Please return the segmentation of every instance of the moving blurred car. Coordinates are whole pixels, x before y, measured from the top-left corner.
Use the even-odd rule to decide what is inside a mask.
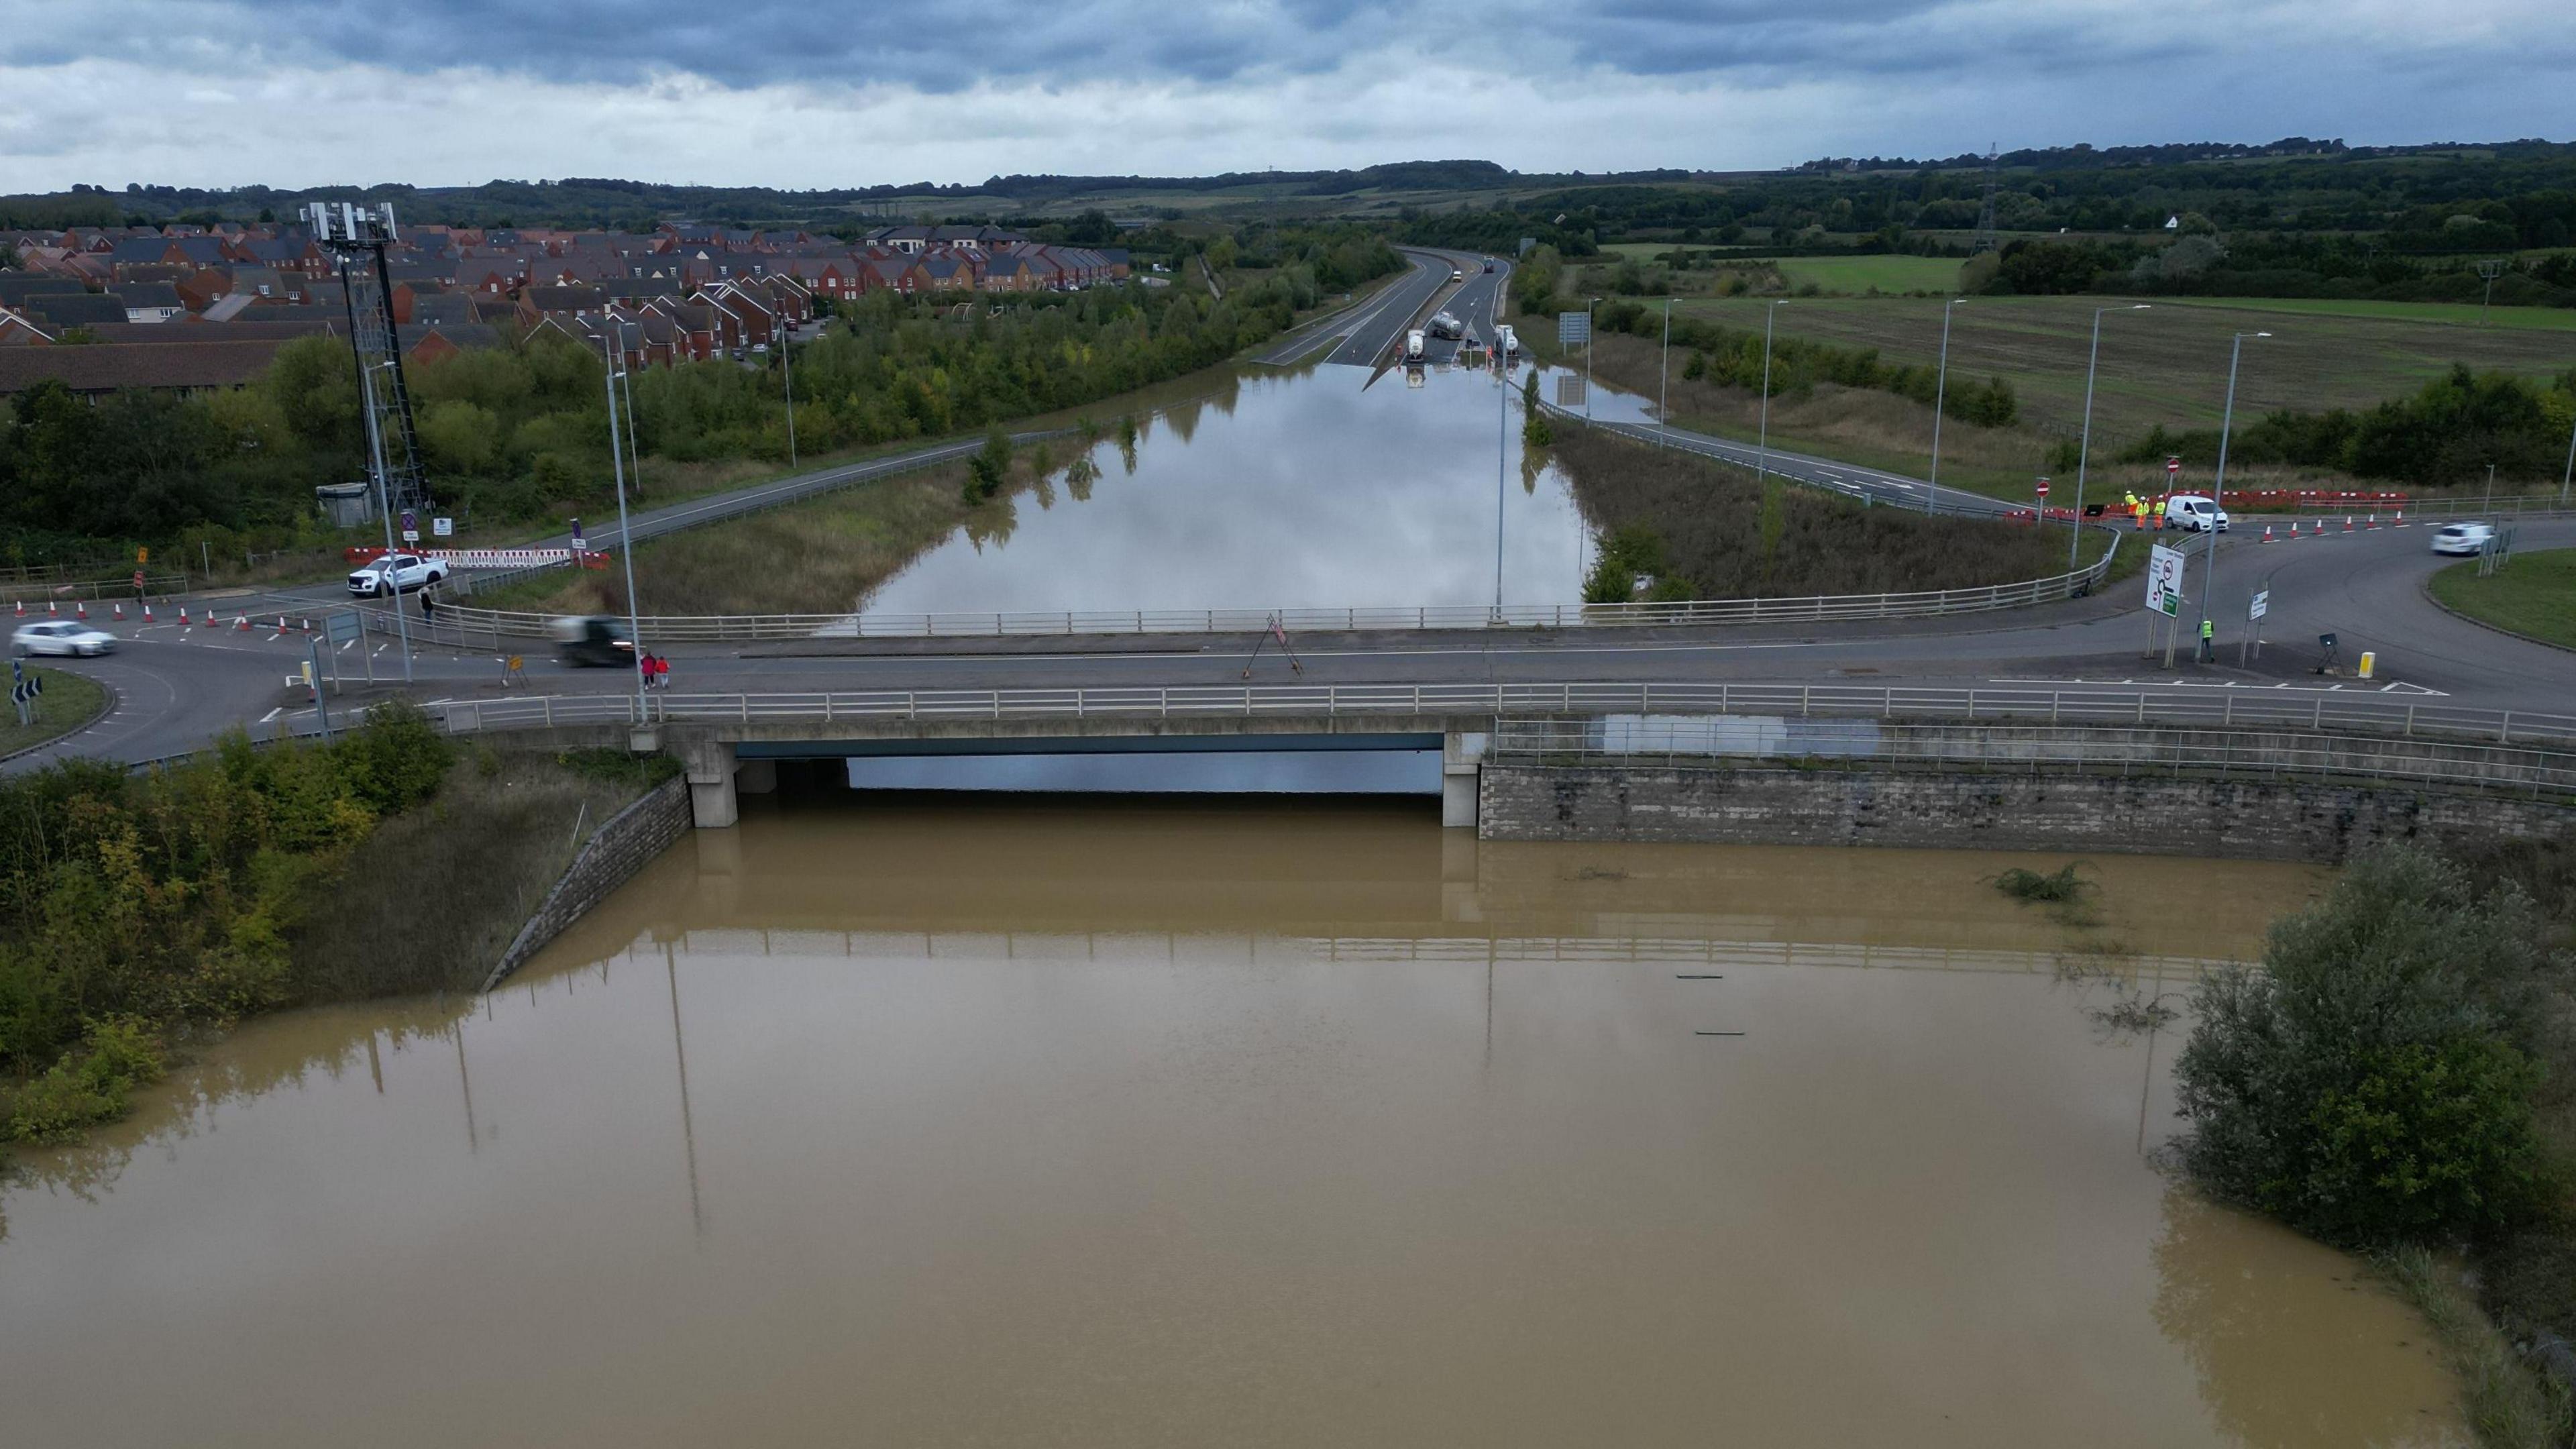
[[[12,633],[13,652],[19,656],[48,655],[93,657],[114,651],[118,643],[116,637],[77,620],[45,620],[20,626]]]
[[[567,665],[633,668],[635,657],[634,645],[623,623],[608,617],[562,617],[551,626],[559,645],[560,656]]]
[[[2444,525],[2434,533],[2431,543],[2431,551],[2436,554],[2453,555],[2475,555],[2483,551],[2495,537],[2494,526],[2480,522],[2463,522]]]

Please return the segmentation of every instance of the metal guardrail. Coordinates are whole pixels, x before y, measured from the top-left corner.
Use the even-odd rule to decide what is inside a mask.
[[[12,605],[42,605],[48,602],[132,602],[142,598],[159,599],[187,592],[187,577],[184,573],[146,574],[139,593],[131,575],[102,579],[71,580],[67,579],[0,585]]]
[[[1797,727],[1756,717],[1721,720],[1590,721],[1557,719],[1498,720],[1489,758],[1536,764],[1611,761],[1706,769],[1765,763],[1831,768],[1835,766],[1973,768],[1988,772],[2157,774],[2201,778],[2360,778],[2532,794],[2576,794],[2576,752],[2371,734],[2321,734],[2294,727],[2241,735],[2204,728],[2088,726],[2036,723],[1995,730],[1862,719],[1831,720]]]
[[[2369,733],[2470,743],[2576,748],[2576,716],[2460,708],[2351,692],[2179,687],[2056,690],[1731,683],[1519,683],[1276,685],[731,694],[555,695],[435,702],[451,732],[598,724],[677,723],[723,724],[1120,718],[1136,719],[1562,715],[1762,715],[1792,717],[2192,724]]]
[[[2074,572],[2028,581],[1971,588],[1890,594],[1612,604],[1512,605],[1445,605],[1388,607],[883,614],[788,614],[729,616],[645,616],[639,621],[645,644],[844,638],[971,638],[1141,634],[1259,634],[1275,625],[1291,631],[1543,629],[1814,622],[1922,617],[2023,607],[2084,596],[2099,587],[2119,548],[2119,533],[2110,530],[2111,544],[2095,562]],[[506,648],[506,641],[549,638],[554,615],[442,605],[431,622],[406,621],[414,639],[471,648]],[[371,608],[368,627],[391,634],[391,616]]]
[[[2294,511],[2302,515],[2313,514],[2330,515],[2347,514],[2359,517],[2400,513],[2427,520],[2477,518],[2498,514],[2526,516],[2576,515],[2569,502],[2552,493],[2544,495],[2517,495],[2495,500],[2460,498],[2362,502],[2302,501]]]

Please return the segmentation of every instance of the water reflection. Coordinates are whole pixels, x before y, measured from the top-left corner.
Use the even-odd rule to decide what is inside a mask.
[[[752,802],[741,830],[692,836],[473,1013],[400,1007],[285,1017],[249,1027],[198,1070],[257,1091],[211,1099],[188,1087],[135,1130],[152,1143],[95,1202],[22,1189],[0,1258],[0,1360],[12,1365],[11,1429],[41,1443],[871,1442],[2350,1445],[2449,1422],[2445,1384],[2382,1301],[2314,1287],[2345,1260],[2171,1196],[2134,1149],[2144,1044],[2098,1042],[2053,974],[2067,928],[1982,884],[2015,858],[1911,852],[1478,845],[1410,807],[981,802],[953,807],[848,798]],[[2102,915],[2157,980],[2251,949],[2268,914],[2315,884],[2302,868],[2144,859],[2104,861]],[[2161,1067],[2147,1073],[2159,1123],[2171,1112]]]
[[[1519,395],[1482,370],[1436,370],[1422,390],[1357,386],[1362,374],[1343,367],[1243,379],[1236,390],[1209,402],[1111,424],[1102,442],[1075,455],[1103,475],[1064,490],[1081,507],[983,507],[952,540],[929,551],[863,602],[867,612],[891,613],[1371,606],[1486,603],[1494,599],[1497,483],[1519,472],[1525,486],[1504,494],[1503,591],[1509,603],[1575,603],[1581,587],[1575,564],[1584,527],[1560,473],[1521,453]]]

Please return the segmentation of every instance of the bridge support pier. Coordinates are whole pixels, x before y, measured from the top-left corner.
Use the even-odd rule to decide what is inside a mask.
[[[736,747],[729,741],[691,740],[683,743],[680,750],[691,799],[693,823],[697,829],[721,829],[736,826],[739,816],[736,776]],[[775,788],[774,764],[769,784]]]
[[[774,794],[778,787],[778,761],[771,759],[739,760],[735,772],[735,787],[738,794]]]
[[[1478,803],[1481,763],[1489,742],[1489,735],[1483,732],[1453,732],[1444,735],[1442,758],[1442,824],[1444,828],[1475,829],[1478,824]]]

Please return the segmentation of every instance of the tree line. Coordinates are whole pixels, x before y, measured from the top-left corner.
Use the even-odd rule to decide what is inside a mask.
[[[2361,410],[2273,411],[2234,433],[2227,446],[2232,463],[2326,468],[2361,479],[2397,482],[2423,487],[2466,484],[2481,479],[2492,464],[2501,478],[2519,481],[2559,479],[2576,429],[2576,368],[2547,384],[2457,366],[2411,395]],[[2159,426],[2117,455],[2123,463],[2153,464],[2175,456],[2196,467],[2215,467],[2221,439],[2216,429],[2172,430]]]

